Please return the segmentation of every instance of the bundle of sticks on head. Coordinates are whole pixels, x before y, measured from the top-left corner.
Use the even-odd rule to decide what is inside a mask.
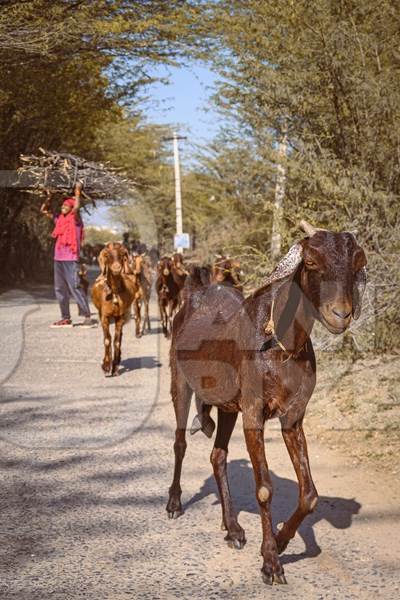
[[[18,177],[14,187],[20,190],[40,195],[45,193],[52,196],[72,194],[76,183],[80,182],[83,186],[82,193],[83,204],[90,202],[95,206],[95,200],[105,200],[115,198],[132,186],[132,182],[120,175],[117,170],[99,163],[88,161],[72,154],[50,151],[39,148],[40,155],[20,155],[21,165],[18,170]]]

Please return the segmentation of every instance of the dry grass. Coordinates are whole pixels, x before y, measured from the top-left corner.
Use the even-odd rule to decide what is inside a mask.
[[[318,378],[317,387],[310,403],[307,414],[307,430],[314,432],[332,447],[347,453],[352,462],[367,461],[393,473],[400,473],[398,458],[400,450],[400,356],[394,355],[371,356],[367,355],[355,361],[350,358],[338,358],[338,354],[327,352],[320,352],[318,358]]]

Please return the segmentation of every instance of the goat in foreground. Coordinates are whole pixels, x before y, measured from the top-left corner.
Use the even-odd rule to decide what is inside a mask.
[[[92,289],[92,300],[98,311],[101,324],[103,328],[105,352],[102,367],[105,374],[118,375],[118,369],[121,359],[122,328],[125,323],[129,319],[131,306],[138,289],[135,275],[131,271],[128,252],[121,242],[109,242],[100,253],[98,259],[101,271],[101,275],[96,281]],[[114,345],[114,355],[112,358],[110,323],[113,318],[115,324]]]
[[[182,514],[180,478],[186,447],[186,429],[192,391],[205,403],[218,407],[218,426],[211,460],[220,495],[224,528],[228,531],[225,540],[238,549],[246,543],[245,532],[239,524],[231,499],[226,468],[229,441],[236,422],[238,411],[242,411],[244,434],[254,473],[262,526],[262,575],[265,583],[287,583],[278,555],[285,550],[305,516],[316,508],[317,492],[312,480],[302,424],[306,408],[315,386],[316,361],[310,336],[315,320],[319,320],[331,333],[340,334],[348,328],[352,318],[358,318],[366,282],[366,257],[353,234],[316,230],[303,221],[302,226],[308,236],[294,245],[280,262],[261,288],[245,300],[235,288],[213,284],[199,288],[192,293],[174,319],[171,349],[171,391],[177,423],[174,448],[175,466],[167,507],[169,518],[176,518]],[[280,419],[283,436],[300,485],[298,507],[278,532],[273,532],[271,518],[272,487],[264,447],[264,422],[275,417]]]

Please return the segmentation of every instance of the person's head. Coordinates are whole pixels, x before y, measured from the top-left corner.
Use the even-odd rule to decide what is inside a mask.
[[[67,215],[72,211],[75,206],[75,199],[73,198],[65,198],[62,204],[61,208],[61,212],[63,215]]]

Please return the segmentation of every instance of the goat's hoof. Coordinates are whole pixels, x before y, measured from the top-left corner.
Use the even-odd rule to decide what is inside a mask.
[[[221,523],[221,531],[227,531],[227,528],[223,520]]]
[[[142,333],[136,333],[135,336],[137,338],[141,338],[142,337]]]
[[[244,530],[241,530],[243,531],[229,533],[224,537],[225,541],[227,541],[229,547],[238,550],[242,549],[245,545],[246,544],[246,540]]]
[[[170,511],[168,511],[168,518],[171,519],[175,519],[175,520],[181,516],[182,516],[184,511],[181,508],[180,510]]]
[[[227,540],[228,542],[228,546],[233,549],[240,550],[245,546],[246,542],[246,540],[232,539],[234,540]]]
[[[102,369],[104,373],[106,376],[110,374],[111,369],[111,365],[102,363]]]
[[[181,503],[179,497],[173,496],[171,496],[167,504],[166,511],[167,509],[168,518],[171,519],[176,519],[183,514],[184,511],[183,511]]]
[[[279,584],[287,584],[287,581],[282,568],[281,567],[281,572],[278,573],[273,571],[265,566],[263,566],[261,570],[263,582],[268,585],[273,585],[274,583]]]

